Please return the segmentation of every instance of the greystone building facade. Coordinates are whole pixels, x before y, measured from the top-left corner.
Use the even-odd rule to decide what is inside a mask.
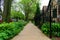
[[[60,0],[51,0],[51,2],[49,2],[46,12],[46,16],[49,17],[50,17],[50,5],[51,7],[51,15],[52,21],[59,22],[60,22]]]

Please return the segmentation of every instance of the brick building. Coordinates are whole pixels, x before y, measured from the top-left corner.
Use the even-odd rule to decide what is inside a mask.
[[[47,15],[45,16],[50,17],[50,5],[51,7],[51,15],[52,21],[59,22],[60,22],[60,0],[53,0],[49,1],[49,2],[46,12]]]
[[[43,6],[42,10],[42,14],[43,22],[47,21],[46,20],[46,18],[45,20],[46,14],[47,6]]]

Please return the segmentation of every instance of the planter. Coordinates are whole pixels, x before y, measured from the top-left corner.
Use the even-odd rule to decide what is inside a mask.
[[[60,40],[60,37],[56,37],[56,40]]]

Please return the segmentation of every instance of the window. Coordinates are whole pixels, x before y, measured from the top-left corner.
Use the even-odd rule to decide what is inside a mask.
[[[60,4],[58,7],[58,12],[60,16]]]
[[[60,0],[57,1],[60,2]]]
[[[57,9],[55,9],[57,8],[53,9],[53,18],[57,18]]]
[[[58,4],[60,5],[60,0],[58,0]]]

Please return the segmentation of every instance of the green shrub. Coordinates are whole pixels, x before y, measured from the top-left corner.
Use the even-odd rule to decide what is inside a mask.
[[[52,38],[52,40],[57,40],[54,38]]]
[[[4,23],[0,24],[0,40],[8,40],[16,35],[20,32],[21,32],[22,28],[23,30],[23,25],[24,27],[27,22],[20,20],[22,21],[8,23]]]
[[[52,36],[56,36],[60,37],[60,23],[51,23],[51,24]],[[50,30],[50,24],[48,23],[44,23],[41,28],[41,29],[43,32],[44,33],[49,36]]]

